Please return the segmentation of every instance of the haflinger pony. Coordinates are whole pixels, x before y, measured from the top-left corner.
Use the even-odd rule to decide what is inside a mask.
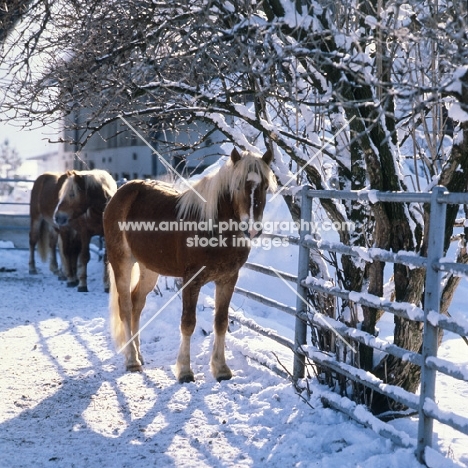
[[[105,206],[117,190],[116,182],[108,172],[96,169],[88,171],[67,171],[67,177],[60,190],[58,202],[54,212],[54,222],[61,229],[68,227],[77,232],[80,240],[81,246],[78,258],[77,272],[79,292],[87,292],[87,265],[90,259],[89,247],[92,236],[103,236],[103,228],[102,217]],[[104,257],[104,271],[103,278],[105,291],[109,290],[107,262]]]
[[[67,279],[69,286],[77,286],[76,271],[77,257],[80,247],[80,242],[75,233],[68,228],[58,229],[53,220],[54,213],[59,197],[59,192],[67,178],[66,174],[47,172],[38,177],[34,183],[31,193],[30,204],[30,222],[29,243],[30,247],[29,274],[37,274],[35,258],[35,249],[37,244],[40,257],[45,262],[49,255],[49,269],[61,279]],[[59,247],[59,251],[61,259],[61,268],[59,268],[57,260],[57,243]]]
[[[176,364],[176,377],[181,382],[195,381],[190,364],[190,342],[196,323],[196,306],[200,288],[208,282],[215,281],[214,345],[210,363],[212,374],[218,381],[231,379],[232,373],[225,360],[225,336],[228,325],[228,309],[240,268],[246,262],[250,249],[250,240],[261,233],[259,225],[262,219],[268,189],[275,190],[276,180],[270,168],[272,153],[268,150],[262,157],[245,152],[241,155],[234,148],[228,161],[217,173],[206,176],[182,193],[165,184],[156,182],[132,181],[122,186],[110,201],[104,213],[104,229],[110,267],[110,305],[112,334],[118,350],[125,354],[127,371],[141,371],[143,362],[140,349],[139,328],[140,317],[148,293],[154,289],[159,275],[178,277],[183,279],[182,294],[181,342]],[[141,222],[153,222],[152,229],[143,231]],[[179,229],[185,225],[194,229]],[[226,230],[220,230],[221,223]],[[203,229],[211,223],[211,228]]]

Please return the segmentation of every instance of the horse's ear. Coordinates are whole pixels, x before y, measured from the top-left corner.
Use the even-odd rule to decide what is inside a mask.
[[[271,163],[273,159],[273,153],[269,148],[264,154],[262,158],[263,161],[269,166]]]
[[[234,148],[231,153],[231,159],[234,164],[240,161],[241,157],[239,153],[236,148]]]

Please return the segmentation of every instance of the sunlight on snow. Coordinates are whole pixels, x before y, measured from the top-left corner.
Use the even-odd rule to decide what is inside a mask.
[[[123,375],[114,382],[104,382],[96,394],[92,397],[92,401],[82,415],[89,429],[106,437],[116,438],[129,430],[134,430],[136,426],[140,432],[144,433],[145,438],[151,438],[169,425],[164,414],[164,407],[159,407],[156,391],[144,374],[133,373]],[[145,417],[157,408],[157,413],[149,424]],[[131,444],[141,444],[140,440],[132,440]],[[141,419],[141,425],[137,424]]]
[[[89,351],[93,353],[93,356],[99,358],[102,362],[111,358],[115,353],[111,343],[108,341],[107,330],[108,325],[104,317],[99,318],[95,318],[92,320],[85,320],[80,317],[74,317],[72,320],[73,327],[77,335],[79,335],[79,339]]]
[[[48,351],[54,359],[59,367],[69,376],[78,375],[84,369],[93,369],[94,365],[90,360],[89,351],[85,343],[80,340],[74,329],[73,324],[58,318],[54,318],[39,323],[40,332],[43,337]]]
[[[83,411],[82,416],[89,429],[105,437],[118,438],[127,429],[128,425],[126,418],[121,409],[121,405],[115,389],[109,382],[103,382],[96,394],[92,397],[90,405]],[[79,431],[79,428],[74,429]]]
[[[171,400],[167,406],[170,411],[175,412],[180,412],[187,408],[190,402],[192,397],[190,393],[186,387],[182,387],[174,393]]]
[[[463,417],[468,417],[468,408],[465,403],[468,395],[468,382],[461,381],[441,373],[437,373],[436,388],[436,395],[450,395],[450,398],[446,398],[438,402],[442,410],[447,411],[451,411]],[[466,453],[467,441],[467,437],[461,433],[444,424],[434,421],[434,433],[437,434],[439,449],[442,453],[459,455]],[[438,351],[438,357],[443,359],[450,360],[454,363],[467,365],[468,361],[468,346],[462,339],[446,332],[446,339],[441,345]]]
[[[32,409],[57,392],[61,377],[53,361],[44,345],[42,338],[33,325],[26,325],[12,328],[0,333],[0,346],[2,350],[2,359],[0,359],[0,393],[2,401],[0,408],[0,423],[14,418],[24,411]],[[35,372],[24,372],[24,349],[30,349],[28,365],[34,368]],[[29,390],[19,393],[14,390],[19,379],[25,381],[25,387]],[[37,375],[46,376],[41,383],[37,383]],[[8,343],[8,346],[3,346],[3,343]]]

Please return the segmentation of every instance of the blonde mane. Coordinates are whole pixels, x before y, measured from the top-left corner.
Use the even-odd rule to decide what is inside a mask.
[[[261,157],[248,152],[243,152],[240,159],[236,164],[230,159],[221,167],[219,171],[208,175],[193,184],[193,189],[188,189],[180,195],[177,207],[177,215],[179,219],[190,219],[194,218],[201,221],[216,220],[218,213],[218,203],[219,197],[223,194],[228,194],[232,197],[236,189],[246,184],[249,174],[255,173],[264,181],[268,184],[269,189],[273,192],[276,188],[276,180],[273,173]],[[199,193],[206,201],[206,202],[198,195]]]
[[[110,198],[117,190],[117,186],[113,178],[107,171],[96,169],[92,170],[78,171],[71,171],[67,172],[68,177],[61,187],[59,194],[59,200],[62,200],[70,191],[76,187],[75,175],[84,176],[86,191],[91,191],[97,189],[102,189],[106,198]]]
[[[117,185],[115,181],[111,175],[107,171],[103,170],[94,169],[89,171],[82,171],[81,174],[89,176],[85,178],[86,188],[89,189],[102,189],[106,197],[109,198],[114,195],[117,189]]]

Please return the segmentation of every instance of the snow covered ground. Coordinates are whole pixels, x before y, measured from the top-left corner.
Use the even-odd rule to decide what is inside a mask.
[[[290,366],[291,357],[288,351],[238,325],[232,325],[227,340],[227,360],[234,372],[233,380],[219,383],[210,375],[209,362],[212,343],[212,286],[205,287],[199,301],[197,327],[192,340],[192,362],[197,382],[181,385],[175,380],[173,369],[179,344],[180,299],[175,300],[142,332],[142,350],[147,363],[143,373],[125,373],[122,356],[115,353],[108,330],[107,297],[101,283],[101,266],[94,255],[90,263],[89,293],[78,293],[58,281],[42,263],[40,275],[28,276],[28,251],[13,249],[0,249],[0,351],[0,467],[145,467],[149,466],[204,467],[333,467],[406,468],[419,467],[411,449],[400,448],[334,410],[323,407],[319,395],[323,387],[312,384],[312,395],[307,402],[296,394],[292,385],[251,358],[259,357],[272,363]],[[275,329],[292,339],[293,318],[235,295],[232,306],[264,326]],[[468,437],[436,424],[439,450],[461,466],[468,466]],[[250,271],[243,271],[239,285],[294,305],[294,297],[279,280],[268,279]],[[467,416],[468,386],[447,379],[440,379],[438,390],[439,404]],[[289,249],[269,251],[259,248],[252,251],[252,260],[269,264],[294,273],[294,251]],[[149,294],[142,323],[151,318],[175,293],[172,279],[160,278],[159,289],[162,295]],[[438,355],[467,363],[468,348],[460,338],[448,334]],[[404,419],[392,424],[416,438],[416,420]],[[454,307],[454,314],[463,313],[464,304],[461,299]],[[466,279],[461,292],[466,295]]]

